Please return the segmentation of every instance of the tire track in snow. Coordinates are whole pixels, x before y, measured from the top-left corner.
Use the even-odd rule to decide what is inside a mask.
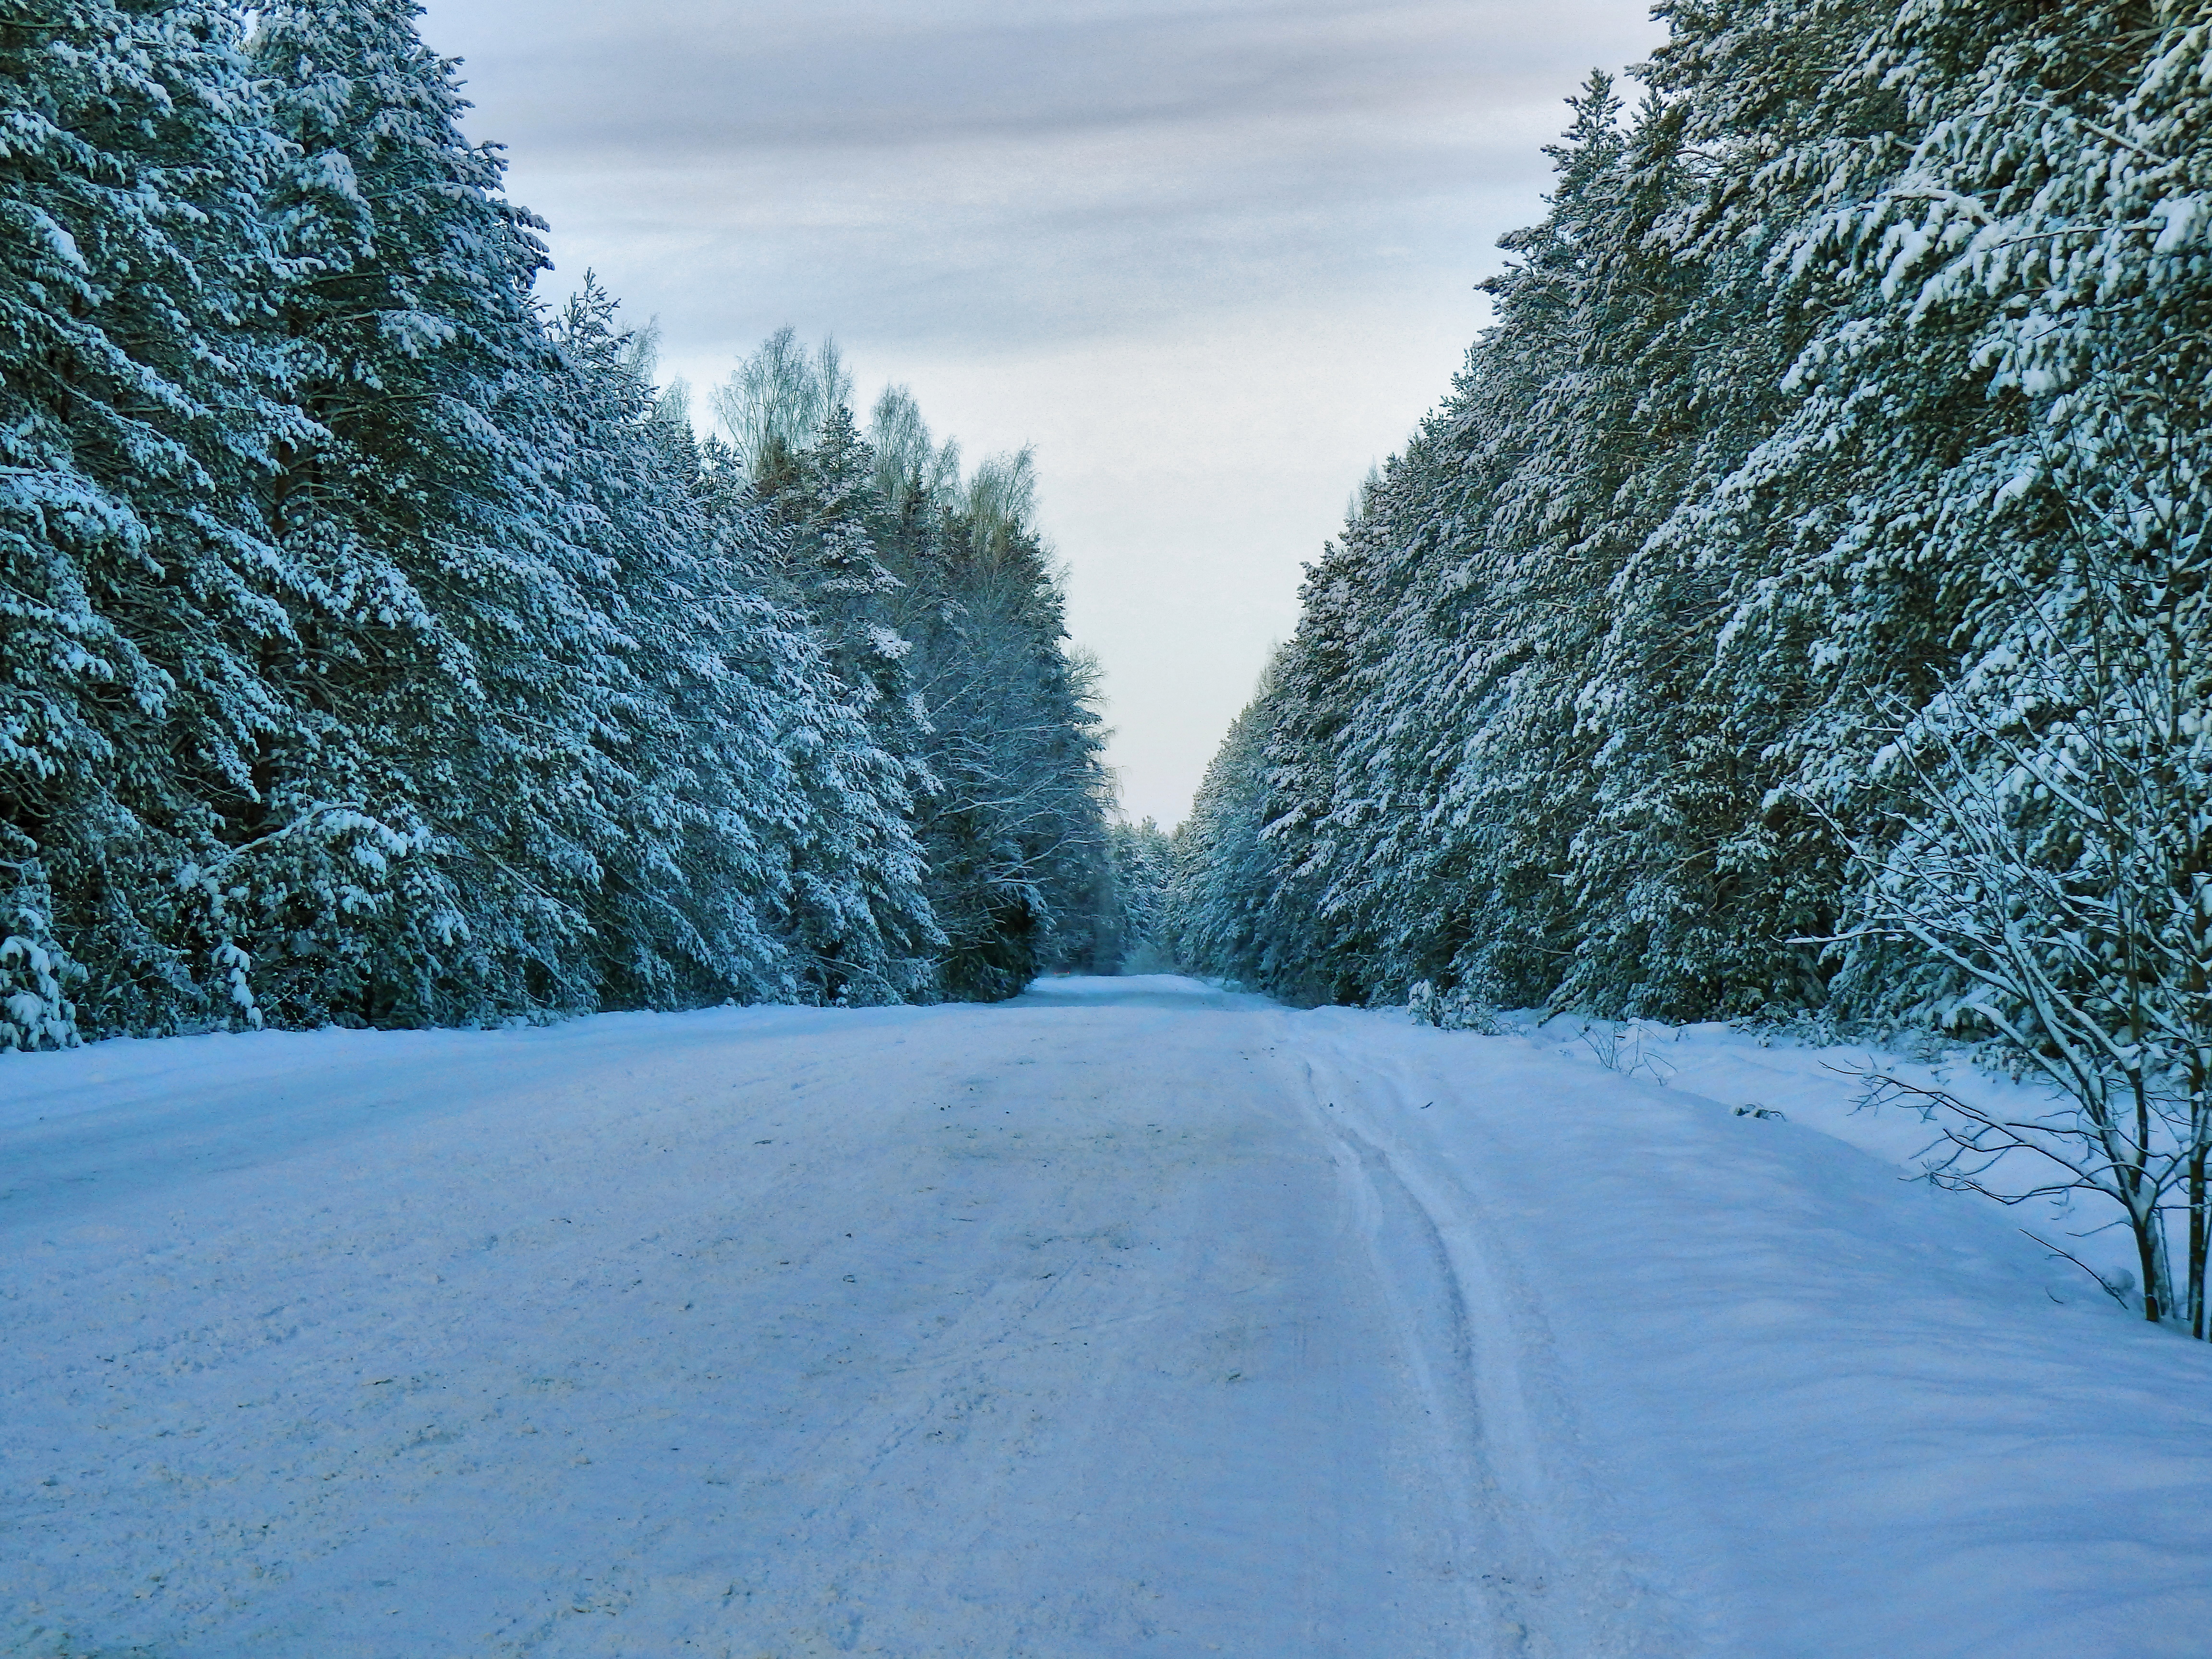
[[[1463,1571],[1501,1654],[1538,1659],[1660,1659],[1687,1650],[1673,1618],[1602,1542],[1606,1530],[1586,1501],[1592,1482],[1568,1465],[1575,1434],[1571,1413],[1551,1369],[1540,1303],[1462,1183],[1399,1147],[1380,1119],[1422,1109],[1407,1079],[1332,1042],[1294,1039],[1286,1022],[1283,1042],[1297,1054],[1308,1081],[1312,1119],[1328,1139],[1407,1349],[1408,1365],[1437,1423],[1438,1451],[1462,1494]]]

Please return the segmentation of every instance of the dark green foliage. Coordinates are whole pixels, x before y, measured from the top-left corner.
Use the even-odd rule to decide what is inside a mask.
[[[594,284],[549,319],[533,292],[545,263],[534,219],[503,198],[498,155],[463,137],[456,70],[422,46],[411,0],[293,0],[248,12],[198,0],[0,5],[0,1048],[241,1024],[446,1024],[760,998],[853,1003],[1014,993],[1041,967],[1083,955],[1104,857],[1097,726],[1021,489],[951,499],[957,464],[935,457],[921,494],[895,510],[848,412],[805,445],[775,424],[758,474],[665,415],[640,351]]]
[[[1498,314],[1444,402],[1368,489],[1342,536],[1310,570],[1301,628],[1225,747],[1179,842],[1179,937],[1186,962],[1303,1000],[1450,996],[1684,1019],[1814,1008],[1972,1024],[1954,970],[1884,936],[1825,945],[1863,902],[1863,854],[1926,807],[1888,756],[1961,686],[1989,700],[1985,734],[2022,719],[2021,615],[2053,589],[2082,524],[2159,523],[2162,546],[2202,534],[2207,396],[2207,21],[2185,7],[2094,0],[2032,6],[1727,0],[1662,7],[1672,29],[1625,118],[1601,75],[1574,101],[1548,217],[1506,241],[1514,264],[1489,287]],[[2002,769],[2008,750],[1991,737],[1972,763]]]
[[[53,928],[91,972],[77,999],[100,1019],[149,1030],[225,1017],[230,987],[216,956],[231,943],[221,900],[184,873],[216,865],[224,854],[222,801],[246,789],[260,745],[298,712],[270,665],[295,647],[295,617],[319,601],[313,580],[279,557],[261,509],[275,452],[309,429],[286,397],[284,365],[271,343],[270,301],[289,274],[261,212],[282,149],[257,118],[237,19],[221,6],[69,0],[30,6],[0,4],[0,811],[11,858],[33,866]]]
[[[755,465],[769,514],[787,529],[795,592],[836,641],[838,673],[857,690],[876,745],[902,760],[937,939],[935,994],[958,1000],[995,1000],[1018,994],[1041,970],[1112,965],[1112,954],[1095,936],[1108,873],[1104,817],[1108,789],[1088,669],[1064,649],[1064,602],[1043,546],[1029,525],[1027,456],[986,463],[964,490],[953,477],[890,477],[838,401],[810,444],[794,453],[772,443]]]
[[[1113,915],[1118,921],[1118,965],[1123,973],[1173,972],[1175,961],[1172,933],[1172,886],[1175,866],[1173,839],[1149,817],[1138,823],[1118,823],[1109,827],[1109,841],[1113,882]]]

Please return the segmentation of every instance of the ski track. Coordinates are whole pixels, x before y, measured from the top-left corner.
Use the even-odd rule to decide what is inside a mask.
[[[2203,1348],[2049,1293],[2042,1261],[1997,1216],[1898,1183],[1894,1166],[1808,1129],[1733,1118],[1724,1103],[1596,1072],[1534,1039],[1448,1036],[1346,1010],[1304,1012],[1163,978],[1048,982],[1001,1007],[613,1016],[535,1031],[197,1037],[0,1060],[0,1652],[27,1656],[858,1655],[1414,1659],[1840,1659],[1866,1654],[2074,1659],[2201,1653],[2212,1607],[2212,1370]]]

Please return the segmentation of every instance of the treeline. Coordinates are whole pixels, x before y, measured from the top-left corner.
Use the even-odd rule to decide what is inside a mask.
[[[1218,755],[1177,846],[1177,945],[1187,963],[1305,1002],[1413,1002],[1453,1023],[1508,1005],[1668,1018],[1821,1014],[1917,1022],[2000,1042],[2076,1103],[2054,1131],[1988,1129],[1983,1151],[2040,1137],[2037,1169],[2122,1204],[2144,1248],[2149,1306],[2186,1312],[2202,1335],[2212,1124],[2212,626],[2206,432],[2212,346],[2212,11],[2198,0],[1687,0],[1658,8],[1671,28],[1630,110],[1601,74],[1575,100],[1546,220],[1511,238],[1489,329],[1441,404],[1364,492],[1342,534],[1309,569],[1302,623]],[[2161,1216],[2187,1215],[2186,1290],[2156,1247]]]
[[[537,221],[501,198],[498,155],[462,137],[455,70],[418,40],[411,0],[322,0],[247,8],[213,0],[0,0],[0,1048],[242,1024],[416,1025],[751,1000],[860,1003],[1010,995],[1044,966],[1113,963],[1120,935],[1091,669],[1064,650],[1060,592],[1036,532],[1028,457],[988,461],[968,478],[896,388],[860,431],[836,359],[773,338],[724,389],[731,441],[696,440],[678,391],[655,391],[649,345],[593,285],[551,313],[532,295],[547,263]]]

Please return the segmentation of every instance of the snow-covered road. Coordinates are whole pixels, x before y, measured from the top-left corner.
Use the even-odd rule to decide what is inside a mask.
[[[2067,1291],[2002,1212],[1899,1182],[1896,1164],[1797,1123],[1734,1116],[1727,1100],[1621,1078],[1536,1036],[1471,1037],[1343,1010],[1301,1013],[1165,979],[1051,981],[1001,1007],[604,1017],[543,1030],[196,1038],[0,1060],[0,1653],[47,1656],[834,1655],[1636,1657],[2202,1656],[2212,1640],[2212,1355]]]

